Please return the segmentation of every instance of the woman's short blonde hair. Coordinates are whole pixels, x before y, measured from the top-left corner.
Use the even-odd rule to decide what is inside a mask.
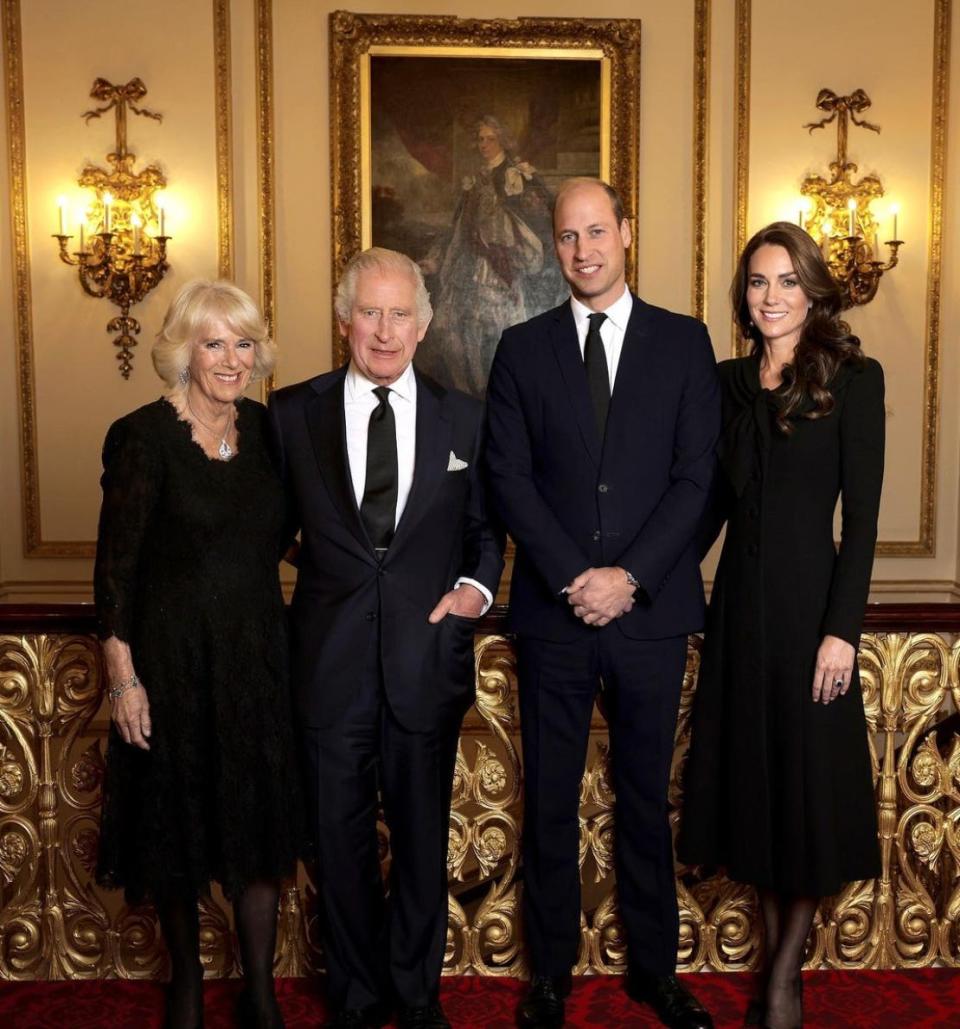
[[[215,322],[223,322],[235,334],[254,343],[254,365],[250,381],[256,381],[268,377],[276,364],[276,346],[270,338],[263,318],[257,306],[248,294],[234,284],[223,280],[213,281],[198,279],[189,282],[180,289],[167,310],[162,327],[156,338],[151,355],[156,372],[171,391],[184,390],[187,384],[181,375],[189,367],[192,345],[203,340]]]

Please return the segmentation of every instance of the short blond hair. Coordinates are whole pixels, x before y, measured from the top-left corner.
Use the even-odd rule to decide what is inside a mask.
[[[371,247],[354,256],[345,267],[338,283],[335,301],[335,311],[340,321],[345,324],[350,322],[358,278],[362,271],[375,270],[382,274],[389,271],[398,271],[408,274],[414,283],[418,326],[423,327],[429,323],[433,314],[429,293],[426,288],[421,269],[411,258],[400,252],[380,247]]]
[[[203,339],[214,321],[222,321],[238,336],[254,343],[254,364],[250,381],[262,380],[270,375],[276,363],[276,346],[270,338],[266,325],[258,307],[248,294],[231,282],[197,279],[184,284],[169,306],[151,352],[154,369],[172,393],[187,388],[181,377],[189,365],[192,346]]]

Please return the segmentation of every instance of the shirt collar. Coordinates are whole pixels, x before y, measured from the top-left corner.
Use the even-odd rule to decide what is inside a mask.
[[[632,309],[633,299],[629,289],[625,286],[624,291],[620,298],[607,308],[603,312],[619,331],[624,332],[628,323]],[[571,307],[578,329],[587,326],[589,316],[595,312],[571,295]]]
[[[345,400],[349,403],[356,402],[367,393],[371,393],[379,385],[362,374],[351,360],[348,368],[345,381]],[[397,397],[412,403],[416,398],[416,380],[412,361],[400,376],[389,388]]]

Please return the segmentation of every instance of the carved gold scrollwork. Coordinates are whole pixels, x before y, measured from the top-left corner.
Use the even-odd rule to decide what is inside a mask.
[[[41,635],[0,637],[0,979],[105,977],[158,978],[166,973],[166,955],[152,908],[131,908],[94,882],[105,719],[92,720],[100,705],[100,659],[92,637]],[[836,896],[824,900],[808,945],[807,966],[834,968],[919,967],[960,962],[960,693],[960,640],[938,634],[879,633],[863,637],[859,662],[877,797],[883,872],[876,881],[850,883]],[[476,639],[477,699],[464,724],[457,758],[449,838],[448,868],[451,893],[444,967],[446,973],[519,976],[527,972],[520,917],[522,770],[517,719],[515,653],[508,638],[489,634]],[[617,910],[613,856],[615,813],[605,726],[597,719],[581,788],[582,943],[576,969],[583,973],[619,973],[625,968],[625,941]],[[677,868],[680,917],[679,967],[687,971],[757,968],[763,954],[754,890],[718,875],[703,879],[695,869]],[[281,899],[275,970],[282,975],[311,974],[322,966],[315,885],[303,866],[296,881],[286,884]],[[216,889],[201,905],[202,955],[208,976],[237,975],[239,968],[229,906]],[[682,801],[682,778],[699,657],[699,641],[693,640],[688,655],[669,790],[670,819],[676,826]],[[389,874],[389,833],[382,821],[377,827],[383,868]]]

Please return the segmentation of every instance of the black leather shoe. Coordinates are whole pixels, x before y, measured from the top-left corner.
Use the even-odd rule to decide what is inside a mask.
[[[627,976],[625,987],[629,997],[636,1002],[648,1004],[655,1012],[663,1024],[671,1029],[713,1029],[713,1020],[707,1011],[679,981],[675,975],[657,975],[632,969]]]
[[[324,1029],[380,1029],[389,1019],[379,1005],[371,1005],[364,1008],[344,1008],[334,1014],[332,1018],[324,1023]]]
[[[397,1014],[397,1023],[398,1029],[451,1029],[450,1023],[447,1019],[439,1003],[434,1003],[429,1005],[420,1007],[409,1007],[401,1006]]]
[[[258,1009],[253,1003],[249,994],[245,990],[236,997],[234,1011],[237,1024],[240,1029],[284,1029],[285,1024],[275,997],[269,998],[262,1009]]]
[[[569,995],[572,985],[572,979],[570,974],[558,976],[540,976],[536,975],[532,978],[529,990],[517,1009],[517,1025],[525,1029],[560,1029],[564,1024],[564,999]]]

